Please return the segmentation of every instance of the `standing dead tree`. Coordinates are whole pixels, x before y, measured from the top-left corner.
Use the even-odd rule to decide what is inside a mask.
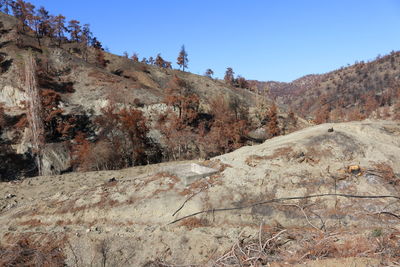
[[[37,89],[36,70],[36,63],[31,53],[25,58],[25,90],[27,95],[28,101],[28,106],[27,117],[31,131],[32,153],[35,155],[38,172],[38,176],[43,174],[42,165],[42,154],[44,143],[44,127],[42,117],[41,115],[42,109],[40,94],[38,87]]]

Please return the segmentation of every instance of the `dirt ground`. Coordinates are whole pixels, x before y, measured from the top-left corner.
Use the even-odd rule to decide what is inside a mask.
[[[399,263],[400,253],[399,205],[400,141],[400,124],[381,120],[318,125],[285,136],[274,138],[260,145],[244,147],[234,152],[205,161],[195,161],[200,164],[217,169],[219,173],[198,180],[186,186],[182,178],[167,172],[167,166],[173,165],[178,168],[187,162],[175,162],[137,167],[116,171],[91,172],[39,177],[1,184],[0,190],[0,234],[2,247],[13,247],[23,238],[44,244],[47,239],[60,246],[69,266],[284,266],[288,265],[307,266],[379,266]]]

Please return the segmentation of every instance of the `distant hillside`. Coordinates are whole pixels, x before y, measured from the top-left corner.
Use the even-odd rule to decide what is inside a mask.
[[[268,90],[268,95],[284,108],[294,110],[301,116],[314,119],[318,122],[356,120],[363,119],[369,117],[378,117],[395,118],[399,110],[400,52],[394,52],[383,57],[379,57],[375,60],[370,62],[359,62],[351,66],[342,68],[322,75],[308,75],[300,78],[290,83],[268,82],[260,82],[256,84],[261,91]]]

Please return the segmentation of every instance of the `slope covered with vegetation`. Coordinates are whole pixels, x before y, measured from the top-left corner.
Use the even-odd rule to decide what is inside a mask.
[[[361,61],[347,67],[343,67],[339,69],[325,74],[317,75],[308,75],[300,78],[290,83],[264,82],[255,82],[257,89],[267,92],[269,96],[285,108],[295,110],[301,116],[306,118],[315,120],[316,123],[360,120],[368,118],[399,119],[400,105],[400,52],[393,52],[385,56],[378,56],[375,60],[368,62]]]
[[[131,166],[179,159],[206,158],[231,151],[244,145],[265,140],[270,137],[292,131],[298,127],[295,116],[278,115],[279,110],[268,100],[244,88],[249,87],[244,77],[235,77],[232,69],[228,68],[225,80],[213,79],[210,69],[202,76],[171,68],[172,64],[159,54],[153,58],[139,60],[137,54],[118,56],[104,51],[101,43],[91,32],[88,24],[81,25],[77,20],[66,21],[63,15],[53,16],[44,7],[36,8],[28,2],[19,0],[2,2],[0,17],[0,68],[1,138],[2,152],[0,156],[2,163],[1,179],[8,180],[18,177],[81,170],[117,169]],[[183,46],[177,58],[177,63],[184,70],[188,65],[188,55]],[[27,61],[31,56],[34,62],[28,66]],[[33,77],[34,81],[28,83],[27,77]],[[35,103],[31,93],[39,98]],[[6,14],[12,11],[13,16]]]

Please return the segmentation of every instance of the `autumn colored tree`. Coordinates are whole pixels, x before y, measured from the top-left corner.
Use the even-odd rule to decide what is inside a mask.
[[[159,116],[157,127],[163,135],[163,140],[166,145],[166,149],[165,158],[171,158],[175,160],[180,159],[191,159],[196,152],[195,135],[195,130],[194,126],[199,115],[199,111],[200,99],[196,94],[192,92],[184,80],[175,75],[174,75],[168,83],[165,89],[165,95],[164,102],[169,106],[168,110]]]
[[[207,69],[204,75],[207,77],[212,78],[212,77],[214,74],[213,70],[209,68],[210,69]]]
[[[80,42],[80,48],[82,56],[82,58],[86,61],[88,61],[88,48],[92,42],[93,36],[92,32],[90,30],[90,25],[88,24],[84,24],[82,28],[80,38],[79,36]]]
[[[199,97],[195,94],[191,92],[184,80],[180,78],[175,74],[168,83],[165,89],[165,96],[164,100],[166,104],[178,110],[178,118],[183,121],[184,124],[189,124],[193,121],[197,114],[199,105]]]
[[[119,152],[119,159],[113,159],[116,161],[115,166],[122,167],[126,167],[134,165],[143,164],[147,163],[146,149],[149,147],[147,135],[150,129],[147,126],[147,120],[139,109],[130,109],[124,108],[118,111],[115,106],[110,105],[102,109],[102,115],[97,118],[95,122],[99,127],[99,140],[104,140],[110,143],[115,150]]]
[[[49,13],[44,7],[41,7],[37,10],[36,15],[39,19],[38,32],[39,36],[41,37],[46,36],[51,37],[53,33],[53,29],[51,27],[51,23],[52,17]]]
[[[317,109],[315,113],[315,117],[314,121],[316,124],[320,124],[328,122],[330,117],[330,108],[328,104],[325,104],[323,105]]]
[[[376,96],[372,93],[370,93],[365,96],[365,107],[364,105],[366,115],[368,116],[379,107],[379,104],[375,97]]]
[[[139,62],[138,54],[137,53],[133,53],[133,56],[132,54],[131,59],[135,62]]]
[[[237,116],[232,108],[233,104],[223,96],[218,96],[213,99],[210,104],[210,108],[213,118],[209,131],[206,136],[206,143],[202,143],[203,147],[207,154],[212,155],[227,153],[238,148],[244,144],[247,131],[247,121],[240,118],[243,116]]]
[[[244,88],[249,88],[249,84],[245,78],[241,76],[238,76],[235,81],[236,85],[240,88],[246,89]]]
[[[184,124],[182,120],[178,116],[175,111],[169,108],[164,113],[159,116],[156,127],[162,134],[162,140],[165,145],[164,152],[164,158],[169,159],[177,160],[182,159],[190,159],[193,155],[196,147],[195,143],[195,133],[193,132],[193,128],[189,125]]]
[[[360,121],[365,119],[366,118],[364,114],[361,112],[359,107],[354,107],[348,112],[347,119],[349,121]]]
[[[165,66],[165,61],[161,56],[161,54],[158,54],[155,60],[155,65],[162,68]]]
[[[144,164],[146,163],[146,156],[147,136],[149,129],[147,126],[147,121],[143,114],[141,110],[135,109],[127,109],[123,108],[118,114],[121,132],[125,133],[126,137],[129,141],[129,147],[132,147],[128,158],[133,161],[128,161],[129,165]]]
[[[71,41],[75,42],[79,42],[80,38],[81,30],[80,22],[76,20],[70,20],[67,27],[69,34],[70,32]]]
[[[96,64],[100,67],[105,68],[107,65],[109,61],[108,62],[105,58],[104,51],[101,49],[95,49]]]
[[[269,119],[267,127],[268,133],[269,136],[272,137],[279,136],[280,134],[280,130],[279,126],[278,117],[277,107],[275,103],[273,103],[268,112],[268,119]]]
[[[172,69],[172,63],[168,61],[165,61],[164,68],[168,69]]]
[[[118,160],[120,156],[114,148],[113,148],[111,143],[106,140],[99,140],[95,142],[90,142],[88,139],[86,134],[82,132],[78,132],[78,133],[72,141],[70,150],[71,158],[71,164],[74,170],[81,171],[91,171],[108,170],[122,168],[117,164],[119,164]]]
[[[54,33],[56,37],[58,40],[58,46],[60,47],[62,42],[64,38],[64,34],[67,29],[65,26],[65,17],[61,14],[53,18],[52,25],[53,30],[54,28]]]
[[[28,2],[26,2],[22,0],[15,0],[17,1],[13,2],[11,6],[13,11],[14,16],[19,20],[19,28],[22,32],[26,30],[25,25],[26,25],[28,24],[28,20],[32,18],[34,14],[34,10],[35,6]]]
[[[89,156],[91,148],[91,144],[90,143],[86,138],[85,134],[82,132],[78,132],[74,139],[70,150],[71,156],[71,163],[72,167],[76,170],[89,171],[91,170]]]
[[[180,52],[177,59],[177,63],[182,69],[182,71],[185,71],[185,68],[187,68],[188,62],[188,55],[185,49],[185,47],[186,46],[182,45]]]
[[[231,85],[233,85],[234,81],[234,73],[232,68],[230,67],[229,66],[226,70],[224,78],[225,82]]]
[[[81,35],[79,39],[80,39],[83,44],[88,47],[92,42],[93,38],[93,34],[90,29],[90,25],[88,24],[84,24],[81,31]]]

